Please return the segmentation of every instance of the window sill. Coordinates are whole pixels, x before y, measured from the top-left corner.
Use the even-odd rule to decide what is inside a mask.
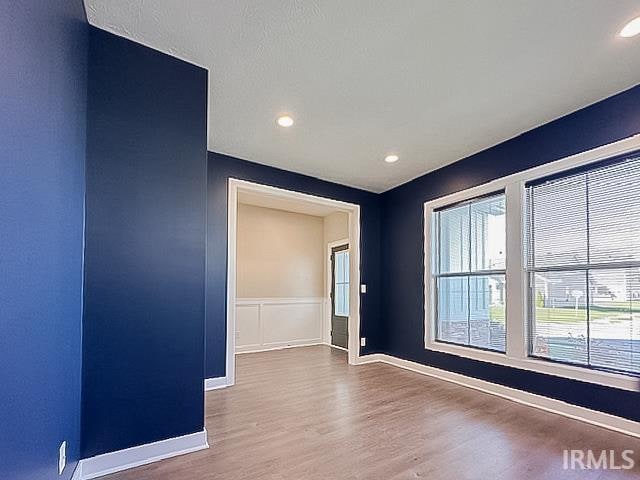
[[[503,353],[482,350],[471,347],[442,343],[429,340],[426,344],[426,349],[450,354],[479,361],[496,364],[559,377],[574,380],[630,391],[640,391],[640,378],[633,376],[603,371],[593,370],[576,366],[561,364],[533,358],[515,358]]]

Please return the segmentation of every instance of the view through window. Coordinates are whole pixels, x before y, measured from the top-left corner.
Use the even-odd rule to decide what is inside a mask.
[[[529,301],[530,313],[529,352],[532,356],[601,369],[640,373],[640,180],[640,158],[633,158],[552,179],[533,182],[527,186],[527,268],[530,288]]]
[[[504,192],[490,196],[476,199],[435,211],[434,222],[434,267],[436,311],[436,341],[451,343],[504,352],[506,344],[505,309],[505,197]]]

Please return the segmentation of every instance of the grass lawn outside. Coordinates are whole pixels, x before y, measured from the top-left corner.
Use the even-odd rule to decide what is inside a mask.
[[[591,321],[606,320],[613,323],[620,322],[627,322],[635,319],[640,320],[640,302],[635,301],[633,302],[609,302],[605,305],[591,305],[589,311],[589,316]],[[587,317],[587,310],[583,307],[576,308],[558,307],[536,307],[535,312],[536,320],[551,323],[581,323],[586,321]],[[501,305],[495,305],[490,307],[490,317],[493,322],[505,323],[505,307]]]

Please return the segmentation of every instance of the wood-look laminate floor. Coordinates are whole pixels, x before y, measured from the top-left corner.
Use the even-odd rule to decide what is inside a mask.
[[[171,459],[102,478],[110,480],[206,480],[221,479],[316,480],[351,479],[373,480],[428,479],[433,480],[484,479],[623,479],[640,478],[640,440],[388,365],[372,364],[354,367],[347,365],[346,353],[322,345],[237,356],[237,384],[230,388],[206,393],[206,426],[211,447],[207,450]],[[563,471],[563,449],[614,450],[619,464],[621,451],[631,449],[637,466],[633,470]]]

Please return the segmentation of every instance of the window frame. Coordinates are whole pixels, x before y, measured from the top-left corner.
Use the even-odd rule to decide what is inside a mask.
[[[640,376],[594,369],[589,367],[572,365],[529,356],[528,343],[530,296],[528,275],[525,262],[525,207],[526,183],[551,175],[560,173],[640,150],[640,134],[619,141],[558,160],[425,202],[423,206],[424,288],[424,345],[427,350],[442,352],[494,364],[502,365],[625,390],[636,391],[640,383]],[[459,203],[501,191],[505,191],[506,225],[506,240],[505,259],[506,263],[505,304],[506,353],[445,342],[436,340],[435,289],[432,265],[436,255],[432,248],[434,211]]]
[[[439,333],[438,322],[438,294],[437,287],[438,279],[461,277],[469,278],[477,276],[504,275],[506,280],[506,268],[494,269],[478,269],[474,270],[470,267],[472,262],[471,251],[469,254],[469,270],[465,270],[457,272],[440,272],[442,255],[440,238],[441,230],[440,213],[455,208],[481,202],[487,199],[504,196],[506,201],[506,193],[504,189],[499,190],[476,196],[462,201],[444,205],[431,210],[432,222],[431,220],[432,236],[431,244],[436,247],[432,260],[435,265],[431,270],[433,294],[432,298],[433,304],[433,341],[439,344],[446,344],[506,355],[506,344],[505,347],[505,352],[481,346],[468,344],[464,344],[437,338]],[[505,242],[505,262],[506,260],[506,240]],[[433,270],[438,270],[438,273],[434,274]],[[473,242],[469,242],[470,249]]]

